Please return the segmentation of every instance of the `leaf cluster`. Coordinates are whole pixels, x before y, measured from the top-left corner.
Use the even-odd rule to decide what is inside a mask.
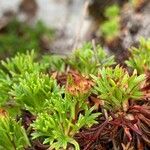
[[[16,121],[7,114],[0,114],[0,150],[23,150],[29,146],[30,146],[30,143],[25,130],[21,124],[21,121]]]
[[[58,65],[59,61],[54,64],[53,63],[53,67],[50,62],[45,63],[45,61],[43,57],[39,62],[36,61],[37,57],[33,50],[32,52],[28,52],[25,54],[20,54],[18,53],[15,57],[11,58],[7,58],[5,61],[1,61],[0,80],[0,88],[1,86],[0,95],[1,93],[0,100],[0,106],[5,107],[11,106],[25,108],[32,108],[34,109],[30,111],[36,112],[36,110],[38,110],[43,107],[45,99],[51,95],[49,94],[53,92],[51,91],[56,91],[56,88],[58,91],[58,86],[56,85],[56,81],[50,77],[51,76],[47,74],[47,70],[48,66],[50,71],[51,70]],[[49,56],[49,60],[51,57],[53,56]]]
[[[150,56],[150,39],[147,39],[147,40],[143,38],[141,38],[140,41],[140,43],[138,48],[134,47],[133,46],[130,50],[129,48],[130,54],[129,60],[126,61],[126,63],[128,66],[129,67],[133,69],[136,69],[139,75],[140,74],[144,73],[149,70],[150,70],[150,58],[149,60]]]
[[[6,59],[4,62],[2,59],[1,64],[1,65],[4,71],[12,77],[21,76],[19,75],[24,75],[26,72],[31,73],[40,71],[42,69],[39,63],[35,62],[36,55],[33,50],[30,53],[29,51],[25,54],[19,54],[21,53],[16,54],[16,56],[12,58],[6,58]]]
[[[21,107],[26,109],[33,113],[37,113],[43,111],[45,108],[46,110],[46,102],[47,98],[49,100],[52,94],[59,93],[61,92],[61,90],[56,83],[56,80],[55,80],[48,75],[47,74],[37,73],[29,74],[31,73],[26,73],[24,76],[24,78],[20,78],[18,79],[18,83],[14,83],[10,92],[11,96],[13,96],[16,103],[17,103],[22,106]]]
[[[103,68],[99,73],[99,77],[98,77],[91,75],[93,78],[96,84],[94,87],[94,93],[100,96],[98,97],[105,102],[104,107],[109,110],[116,110],[121,109],[119,110],[124,110],[124,106],[129,99],[134,99],[134,100],[138,99],[142,96],[142,92],[140,90],[140,86],[143,80],[144,82],[145,78],[145,75],[141,75],[137,76],[136,71],[130,76],[126,70],[121,67],[117,66],[113,69],[114,68]]]
[[[77,50],[73,53],[71,57],[70,56],[67,63],[71,66],[71,68],[76,70],[80,72],[82,74],[88,75],[91,74],[97,74],[99,69],[103,67],[111,66],[111,65],[115,64],[114,57],[115,56],[110,56],[106,53],[104,49],[103,49],[99,46],[96,47],[95,51],[94,51],[91,43],[85,43],[82,48]]]
[[[75,150],[79,150],[80,149],[78,144],[74,138],[74,135],[79,132],[79,130],[83,127],[89,127],[94,124],[97,123],[95,120],[99,115],[99,113],[92,113],[92,112],[94,108],[95,107],[88,109],[87,105],[84,100],[84,99],[77,97],[73,97],[70,95],[65,95],[64,99],[62,97],[58,95],[53,95],[55,96],[51,99],[51,103],[49,103],[49,111],[47,112],[42,113],[38,114],[38,116],[36,120],[32,125],[35,131],[32,135],[34,139],[39,137],[43,137],[44,139],[44,144],[49,144],[51,149],[55,149],[57,150],[62,149],[60,148],[66,149],[69,143],[75,146]],[[84,111],[84,114],[81,113],[81,110]]]
[[[66,65],[65,62],[65,58],[61,57],[58,55],[45,55],[41,58],[43,59],[39,62],[42,64],[43,64],[45,69],[49,69],[50,71],[65,72]]]

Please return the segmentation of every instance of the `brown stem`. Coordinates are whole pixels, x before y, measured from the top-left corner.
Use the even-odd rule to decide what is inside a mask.
[[[114,150],[118,150],[117,146],[116,145],[115,139],[112,140]]]

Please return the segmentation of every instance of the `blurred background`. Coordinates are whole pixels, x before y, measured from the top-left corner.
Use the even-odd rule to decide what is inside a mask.
[[[83,43],[93,41],[97,44],[99,44],[105,48],[107,52],[113,53],[117,55],[118,60],[126,59],[128,55],[127,48],[133,45],[135,46],[138,45],[138,41],[141,36],[146,38],[150,38],[150,0],[0,0],[0,59],[7,57],[12,56],[18,52],[23,52],[34,49],[36,51],[40,53],[54,53],[64,55],[68,55],[75,49],[82,46]]]

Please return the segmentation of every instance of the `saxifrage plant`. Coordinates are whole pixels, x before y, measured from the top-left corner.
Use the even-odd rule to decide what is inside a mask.
[[[14,57],[10,59],[8,57],[5,61],[1,61],[0,78],[1,95],[0,100],[0,106],[6,108],[4,109],[14,108],[14,113],[16,108],[20,109],[30,107],[30,112],[32,107],[35,110],[31,110],[34,112],[39,109],[41,108],[42,110],[46,98],[49,98],[50,92],[51,94],[54,89],[54,92],[57,88],[57,91],[60,90],[56,84],[56,81],[49,76],[48,73],[49,71],[53,71],[59,63],[64,61],[60,58],[56,59],[54,64],[54,59],[52,55],[46,57],[52,62],[48,62],[44,57],[40,59],[39,58],[39,62],[37,62],[38,57],[34,51],[30,51],[32,52],[28,52],[25,54],[19,54],[19,53]],[[60,72],[61,70],[63,68],[60,68]]]
[[[15,141],[15,147],[22,149],[52,149],[56,150],[65,149],[82,149],[86,150],[93,149],[121,149],[142,148],[142,150],[150,145],[149,125],[150,123],[149,82],[148,74],[149,70],[149,59],[145,59],[142,71],[136,70],[136,66],[125,68],[115,64],[114,57],[109,57],[100,47],[96,47],[88,44],[83,48],[78,50],[67,59],[52,55],[41,57],[36,56],[33,52],[28,52],[25,54],[19,54],[13,58],[11,58],[1,62],[0,69],[0,106],[2,111],[3,117],[5,116],[5,112],[8,111],[8,119],[12,120],[11,124],[17,128],[18,132],[14,133],[11,141]],[[131,56],[128,61],[137,60],[144,54],[139,52],[136,56],[131,50]],[[144,43],[144,52],[148,54],[148,45]],[[27,135],[23,136],[21,128],[24,126],[24,132],[26,129]],[[31,143],[21,141],[28,136]],[[14,116],[9,108],[13,108]],[[8,149],[11,143],[6,139],[9,144]],[[4,143],[5,148],[8,146]],[[18,113],[18,109],[22,114]],[[21,134],[18,138],[18,136],[19,132]]]
[[[136,47],[133,47],[129,49],[130,53],[129,61],[128,59],[126,62],[126,63],[128,66],[129,67],[133,69],[136,69],[139,75],[140,74],[145,73],[149,71],[150,69],[150,58],[149,60],[150,56],[150,39],[144,40],[146,39],[142,38],[141,37],[139,45],[136,49]]]
[[[34,73],[30,74],[31,73],[26,73],[23,78],[19,78],[18,81],[18,83],[16,83],[12,86],[12,90],[10,92],[11,96],[13,96],[16,103],[18,103],[23,108],[35,114],[44,110],[47,109],[46,105],[46,101],[48,101],[48,99],[50,103],[50,99],[53,94],[61,93],[61,90],[54,79],[52,78],[47,74],[38,73]]]
[[[134,70],[132,74],[127,72],[127,70],[121,67],[117,66],[114,68],[107,67],[100,70],[98,77],[91,75],[95,82],[94,90],[93,91],[97,96],[95,103],[97,103],[102,110],[103,114],[105,118],[105,122],[103,116],[100,120],[101,124],[77,134],[78,141],[84,150],[91,149],[95,147],[96,141],[101,141],[100,148],[106,141],[111,140],[113,145],[113,149],[119,148],[119,149],[127,147],[130,148],[144,149],[144,147],[148,147],[145,145],[150,145],[149,128],[150,119],[149,118],[150,113],[149,98],[149,72],[149,61],[148,57],[149,53],[149,40],[141,39],[139,48],[132,48],[131,55],[127,61],[127,65],[133,69],[138,69]],[[123,137],[124,142],[119,138]],[[122,144],[119,143],[122,142]]]
[[[146,92],[150,90],[150,58],[149,60],[150,54],[150,39],[147,39],[147,40],[143,38],[141,38],[139,44],[140,45],[136,48],[137,47],[131,47],[133,48],[129,49],[130,53],[130,57],[129,58],[126,62],[127,65],[131,70],[136,69],[138,74],[140,74],[144,73],[146,76],[146,80],[144,85],[143,86],[142,90],[144,94],[145,98],[149,98],[150,96],[148,92]]]
[[[76,133],[78,133],[82,127],[89,127],[92,125],[97,123],[96,118],[101,114],[99,113],[93,113],[94,107],[90,108],[89,107],[87,101],[86,103],[87,98],[86,93],[82,94],[81,94],[79,89],[78,94],[73,90],[70,91],[70,88],[74,89],[72,88],[76,85],[71,85],[73,86],[66,87],[65,95],[63,97],[60,95],[53,95],[50,102],[47,103],[48,107],[47,111],[38,114],[36,121],[32,124],[33,128],[36,131],[32,134],[33,138],[33,139],[41,137],[44,139],[44,144],[48,144],[50,148],[51,149],[55,149],[57,150],[62,149],[66,149],[70,146],[67,144],[70,144],[74,146],[75,150],[80,150],[79,145],[75,139],[74,137]]]
[[[115,64],[114,56],[108,56],[108,54],[101,48],[103,47],[97,46],[95,50],[90,42],[89,44],[85,44],[81,49],[76,50],[68,60],[68,64],[72,67],[71,68],[76,70],[82,74],[88,75],[91,74],[96,74],[98,73],[98,69],[104,67],[110,66]]]
[[[9,116],[5,110],[1,109],[0,110],[0,150],[23,150],[29,146],[30,146],[30,142],[27,135],[25,130],[21,124],[21,121],[17,121]]]
[[[107,141],[111,140],[114,148],[117,147],[122,147],[118,141],[121,141],[120,134],[124,137],[124,141],[133,142],[134,148],[138,139],[143,145],[142,140],[149,144],[149,140],[146,140],[146,136],[148,139],[148,123],[150,120],[145,118],[149,116],[149,106],[141,106],[135,101],[140,101],[143,97],[143,93],[141,89],[141,84],[142,86],[145,80],[145,75],[137,75],[135,70],[132,75],[129,75],[127,71],[118,65],[114,68],[109,68],[111,67],[101,69],[98,77],[91,75],[94,80],[95,84],[93,92],[97,95],[97,101],[95,102],[102,101],[99,104],[105,118],[101,117],[100,124],[82,132],[77,134],[77,138],[79,143],[80,143],[84,150],[92,149],[96,141],[100,141],[107,142],[105,141],[107,138]],[[130,107],[130,104],[132,100],[132,104]],[[142,122],[145,121],[146,125]],[[141,111],[141,114],[138,112]],[[136,140],[133,138],[136,137]]]
[[[131,76],[130,76],[128,72],[124,69],[121,67],[117,66],[113,69],[114,68],[103,68],[99,73],[99,77],[98,77],[91,75],[93,78],[96,84],[94,87],[94,91],[93,91],[100,99],[104,101],[104,107],[108,109],[108,110],[112,110],[119,109],[123,111],[124,110],[126,106],[125,106],[129,99],[139,99],[142,97],[142,93],[140,90],[140,86],[141,82],[145,80],[145,74],[137,76],[137,74],[135,70]]]

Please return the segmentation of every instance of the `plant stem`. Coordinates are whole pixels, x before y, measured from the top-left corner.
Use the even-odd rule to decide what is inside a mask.
[[[113,146],[114,150],[118,150],[117,145],[116,147],[116,143],[114,139],[112,139]],[[108,120],[108,114],[106,109],[103,109],[104,117],[105,115],[106,120]]]

